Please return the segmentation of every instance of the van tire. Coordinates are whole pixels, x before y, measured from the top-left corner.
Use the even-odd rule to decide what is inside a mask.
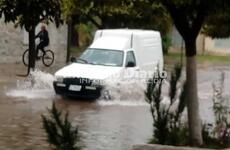
[[[102,98],[106,100],[111,100],[112,99],[109,91],[107,90],[103,90],[102,93]]]

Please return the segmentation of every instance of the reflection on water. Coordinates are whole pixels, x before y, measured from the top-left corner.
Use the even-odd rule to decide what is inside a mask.
[[[0,149],[15,149],[19,150],[30,149],[48,149],[48,144],[47,144],[45,135],[41,128],[40,114],[41,114],[39,108],[44,108],[44,105],[38,103],[34,103],[35,106],[31,106],[31,104],[30,103],[18,102],[13,102],[13,99],[9,99],[8,97],[4,97],[1,93],[0,108],[0,118],[1,122],[0,127]],[[42,103],[42,101],[39,102]]]
[[[144,100],[143,93],[144,88],[132,91],[131,86],[134,90],[137,86],[132,85],[125,90],[125,88],[112,89],[115,96],[114,100],[108,101],[101,99],[97,101],[76,101],[64,99],[55,95],[52,86],[52,82],[54,79],[52,75],[38,71],[29,79],[17,81],[0,82],[0,118],[1,122],[0,127],[0,149],[14,149],[18,150],[33,149],[50,149],[46,141],[46,136],[42,128],[41,119],[41,114],[47,113],[46,108],[51,106],[53,100],[60,109],[70,111],[70,118],[74,125],[78,125],[81,138],[81,142],[85,150],[130,150],[133,144],[142,143],[146,143],[152,134],[152,120],[149,107]],[[200,110],[201,108],[202,119],[211,119],[211,103],[212,91],[211,82],[219,76],[218,72],[211,70],[203,70],[198,72],[199,80],[199,94],[201,105]],[[226,74],[226,84],[225,88],[228,89],[230,84],[230,80],[228,79],[229,71]],[[123,94],[123,96],[118,95]]]
[[[133,144],[138,143],[145,143],[150,138],[152,133],[151,118],[148,107],[142,107],[138,106],[134,107],[124,106],[125,107],[117,106],[101,106],[96,103],[90,103],[92,104],[81,102],[72,103],[66,104],[66,107],[72,112],[71,117],[73,118],[73,122],[79,126],[80,132],[82,136],[83,142],[85,149],[90,150],[116,150],[120,149],[129,150]],[[60,105],[67,102],[59,101],[59,103],[64,102]]]

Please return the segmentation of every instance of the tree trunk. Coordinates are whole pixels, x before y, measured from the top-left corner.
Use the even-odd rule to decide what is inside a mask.
[[[199,112],[199,102],[198,98],[197,81],[197,77],[196,58],[196,40],[189,40],[185,42],[186,48],[186,67],[187,87],[187,96],[188,116],[189,130],[190,144],[193,146],[200,146],[203,144],[202,133],[202,125]]]
[[[72,23],[72,19],[71,17],[68,21],[68,32],[67,47],[67,51],[66,62],[67,64],[70,60],[70,53],[71,51],[72,37],[73,28]]]
[[[36,58],[35,53],[36,55],[35,48],[35,26],[33,26],[29,31],[29,59],[28,72],[28,76],[29,74],[31,69],[33,69],[34,71],[35,67],[35,56]]]

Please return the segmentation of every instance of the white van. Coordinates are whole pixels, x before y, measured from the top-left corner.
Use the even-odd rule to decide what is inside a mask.
[[[161,71],[163,68],[163,57],[161,36],[158,31],[146,30],[117,29],[110,29],[108,30],[98,30],[95,34],[94,40],[92,44],[88,47],[80,57],[72,61],[73,63],[59,70],[55,73],[56,81],[54,81],[54,88],[57,94],[64,96],[84,97],[97,98],[101,95],[101,92],[104,87],[103,81],[107,80],[113,76],[119,77],[120,78],[123,73],[129,70],[136,71],[154,71],[157,65]]]

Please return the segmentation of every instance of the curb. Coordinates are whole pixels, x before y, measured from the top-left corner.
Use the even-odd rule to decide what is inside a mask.
[[[171,146],[164,145],[150,144],[142,144],[138,145],[135,145],[133,146],[133,150],[215,150],[213,149],[197,148],[191,147],[187,147]],[[222,149],[225,150],[230,150],[230,148],[226,148],[228,149]]]

